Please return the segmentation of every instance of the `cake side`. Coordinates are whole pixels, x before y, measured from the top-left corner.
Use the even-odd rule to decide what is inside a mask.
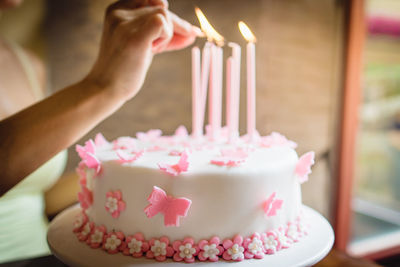
[[[78,170],[81,176],[82,191],[80,195],[81,205],[84,211],[81,225],[77,229],[79,234],[86,233],[88,244],[94,232],[105,235],[107,230],[120,234],[120,243],[126,245],[126,236],[138,235],[151,241],[163,237],[171,241],[190,243],[197,246],[205,240],[230,240],[234,243],[241,238],[243,243],[246,238],[251,240],[255,238],[260,241],[263,253],[267,252],[267,232],[276,250],[285,247],[288,232],[298,237],[304,234],[304,228],[299,224],[301,215],[301,193],[300,184],[306,180],[313,160],[313,153],[299,159],[294,149],[295,144],[284,137],[275,133],[258,139],[258,143],[248,143],[244,137],[233,144],[221,140],[214,142],[193,139],[186,134],[177,133],[173,136],[161,136],[160,132],[154,135],[155,130],[146,133],[138,134],[137,138],[122,137],[110,143],[101,136],[97,136],[95,141],[77,149],[83,160]]]

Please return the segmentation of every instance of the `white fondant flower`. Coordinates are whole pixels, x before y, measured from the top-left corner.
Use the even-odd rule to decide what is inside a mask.
[[[87,236],[91,231],[92,230],[89,223],[90,222],[86,223],[84,227],[83,228],[82,232],[81,233],[82,235]]]
[[[77,217],[73,224],[74,228],[79,228],[83,225],[84,219],[83,215],[79,215],[81,216]]]
[[[273,235],[268,235],[270,236],[267,236],[263,239],[264,247],[267,250],[272,250],[274,252],[276,251],[278,244],[278,242]]]
[[[115,235],[114,234],[112,235],[106,239],[105,249],[106,248],[108,250],[114,250],[121,244],[121,240]]]
[[[288,248],[290,245],[289,241],[285,234],[279,231],[276,233],[278,234],[277,239],[282,248]]]
[[[248,245],[248,249],[251,253],[255,255],[263,252],[262,246],[263,246],[262,242],[261,240],[257,238],[253,238],[252,242]]]
[[[166,255],[167,252],[166,249],[167,244],[163,242],[158,241],[160,240],[155,240],[154,244],[151,248],[152,253],[153,252],[155,257],[162,255],[162,256]]]
[[[188,243],[187,243],[184,245],[179,246],[179,252],[180,250],[179,256],[182,258],[192,258],[195,253],[196,253],[196,249],[192,247],[192,244]]]
[[[91,242],[94,243],[101,243],[103,239],[104,233],[98,229],[97,228],[91,236]]]
[[[218,256],[220,252],[217,248],[217,244],[211,244],[209,245],[205,245],[203,248],[204,252],[203,253],[204,257],[208,258],[213,259],[217,258],[217,254]]]
[[[107,209],[108,207],[109,212],[112,213],[115,211],[117,211],[118,207],[118,199],[113,197],[107,197],[105,206],[106,206]]]
[[[129,243],[128,242],[129,251],[132,255],[134,253],[138,253],[142,250],[141,249],[143,242],[134,238],[133,237]]]
[[[238,244],[234,244],[231,248],[229,248],[227,252],[231,256],[233,260],[242,259],[244,259],[244,248]]]

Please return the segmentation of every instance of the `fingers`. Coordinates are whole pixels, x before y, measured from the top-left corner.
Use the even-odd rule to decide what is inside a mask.
[[[203,36],[203,32],[197,27],[182,19],[172,12],[169,12],[174,28],[174,33],[176,33],[182,36]]]

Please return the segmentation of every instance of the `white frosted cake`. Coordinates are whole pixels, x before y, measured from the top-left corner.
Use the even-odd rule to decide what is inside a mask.
[[[296,144],[277,133],[266,136],[258,136],[254,142],[247,142],[246,137],[242,137],[231,143],[223,136],[217,141],[210,141],[207,137],[191,138],[184,127],[179,127],[173,136],[162,136],[160,130],[151,130],[146,133],[138,133],[136,137],[121,137],[111,142],[107,141],[101,134],[97,135],[94,141],[90,140],[83,146],[77,146],[77,150],[82,160],[78,168],[82,190],[79,194],[82,211],[74,226],[74,231],[80,241],[84,241],[93,248],[102,248],[109,253],[121,253],[135,257],[146,257],[161,261],[170,258],[176,261],[194,262],[195,260],[206,261],[216,261],[220,259],[239,261],[245,259],[260,258],[288,247],[306,234],[306,227],[302,222],[301,183],[305,182],[315,158],[312,151],[299,158],[295,150]]]

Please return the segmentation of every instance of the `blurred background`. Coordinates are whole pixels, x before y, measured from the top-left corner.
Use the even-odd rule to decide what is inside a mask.
[[[194,12],[194,6],[200,7],[211,23],[226,39],[239,43],[243,48],[245,43],[236,26],[239,20],[245,21],[257,36],[257,129],[264,135],[277,130],[299,144],[298,154],[314,149],[317,158],[310,180],[303,185],[303,202],[317,210],[333,222],[336,193],[336,171],[344,76],[349,8],[349,0],[254,0],[250,1],[228,0],[170,0],[170,9],[193,24],[198,25]],[[357,134],[354,185],[352,204],[353,220],[347,222],[351,234],[347,250],[355,256],[366,256],[382,249],[382,243],[400,247],[400,40],[400,0],[365,0],[366,33],[362,75],[362,102],[359,112],[359,130]],[[0,31],[2,35],[17,42],[35,53],[45,62],[48,72],[48,94],[52,93],[83,78],[91,68],[98,51],[104,11],[110,0],[75,0],[63,1],[29,0],[17,9],[4,12],[0,22]],[[78,143],[82,143],[101,131],[108,140],[158,127],[166,134],[170,134],[180,125],[191,128],[191,49],[156,55],[141,92],[117,112],[99,125]],[[240,128],[243,135],[245,129],[245,65],[242,63]],[[79,162],[75,150],[71,147],[66,171],[73,171]],[[200,38],[196,43],[201,48],[205,40]],[[225,60],[230,54],[230,49],[224,49]]]

